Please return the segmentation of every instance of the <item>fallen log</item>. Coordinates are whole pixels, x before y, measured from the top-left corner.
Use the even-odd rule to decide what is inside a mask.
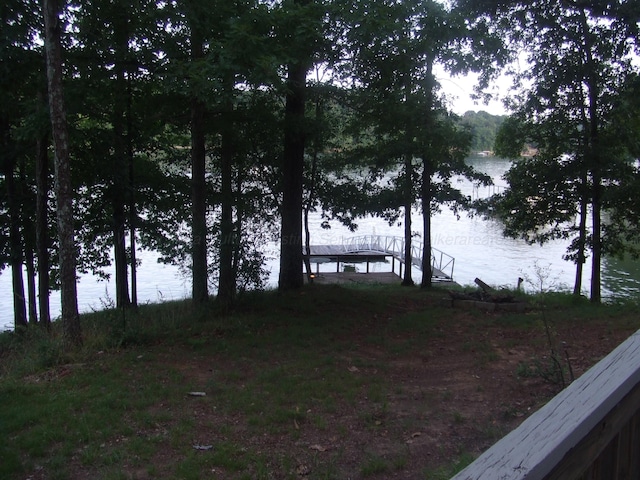
[[[481,289],[474,292],[467,292],[447,291],[453,300],[468,300],[492,303],[515,303],[519,302],[518,299],[507,290],[498,291],[481,280],[476,277],[475,283],[479,285]]]
[[[487,284],[480,279],[476,277],[474,281],[485,293],[490,294],[496,293],[496,290],[492,287]]]

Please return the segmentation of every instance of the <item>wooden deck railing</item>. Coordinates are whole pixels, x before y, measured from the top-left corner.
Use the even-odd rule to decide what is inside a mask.
[[[638,331],[554,398],[457,475],[451,480],[605,480],[640,479],[640,331]]]

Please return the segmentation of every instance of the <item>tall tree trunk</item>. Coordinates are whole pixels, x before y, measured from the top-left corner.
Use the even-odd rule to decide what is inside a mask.
[[[131,72],[127,77],[127,110],[126,114],[127,120],[127,153],[129,168],[129,221],[130,241],[131,293],[131,304],[134,308],[138,306],[137,295],[137,271],[136,248],[136,228],[137,224],[136,191],[134,172],[133,126],[132,108],[133,96],[131,85]]]
[[[197,303],[205,303],[208,299],[207,245],[206,198],[205,161],[204,105],[194,98],[191,109],[191,128],[192,212],[192,293],[193,301]]]
[[[49,181],[48,177],[49,169],[48,165],[49,161],[48,154],[48,135],[43,135],[38,139],[36,157],[36,249],[38,276],[38,291],[40,324],[50,330],[51,322],[49,296],[50,290],[49,261],[48,204]]]
[[[136,243],[136,217],[135,200],[132,200],[130,206],[130,216],[129,220],[130,230],[130,247],[131,253],[130,257],[131,277],[131,306],[135,308],[138,306],[137,293],[137,266]]]
[[[581,160],[587,161],[587,165],[582,165],[581,181],[579,187],[579,194],[580,200],[579,204],[580,212],[580,217],[578,231],[578,236],[576,262],[576,271],[574,284],[573,295],[580,296],[582,289],[582,281],[584,266],[586,260],[587,236],[588,209],[589,203],[589,188],[588,184],[589,178],[588,172],[590,167],[589,163],[590,159],[588,156]],[[581,147],[583,151],[587,152],[590,145],[590,122],[584,100],[585,96],[584,87],[584,83],[580,81],[574,86],[577,93],[576,104],[581,105],[580,112],[583,130],[583,135]]]
[[[128,17],[127,6],[121,5],[116,16],[113,20],[116,55],[115,68],[115,94],[113,115],[114,151],[114,158],[112,176],[113,185],[112,192],[112,220],[115,268],[116,296],[116,306],[121,309],[130,305],[128,274],[128,261],[126,251],[126,221],[127,183],[128,172],[126,136],[126,118],[128,90],[126,80],[126,62],[129,48]]]
[[[206,107],[202,101],[194,97],[191,102],[191,153],[192,217],[192,298],[195,303],[204,303],[208,301],[207,236],[206,205],[206,182],[205,178],[206,168],[205,129],[204,121]],[[204,41],[198,33],[198,29],[192,26],[191,41],[191,61],[197,61],[204,57]]]
[[[582,27],[584,40],[585,68],[584,80],[588,90],[589,136],[589,167],[591,171],[592,187],[591,192],[592,214],[592,257],[591,290],[590,300],[594,303],[601,303],[601,278],[602,242],[601,234],[602,194],[603,187],[602,182],[602,162],[599,144],[599,116],[598,112],[599,90],[599,81],[592,52],[593,44],[592,35],[588,22],[586,12],[583,7],[581,13]]]
[[[432,284],[432,278],[431,251],[432,247],[431,240],[431,199],[432,195],[431,182],[432,168],[425,154],[423,158],[423,169],[421,189],[421,199],[423,214],[423,247],[422,270],[422,275],[421,288],[431,288]]]
[[[115,145],[115,153],[114,170],[112,174],[113,184],[111,190],[112,214],[112,229],[114,252],[115,269],[116,303],[117,308],[123,308],[130,305],[130,301],[128,285],[128,261],[126,251],[126,218],[125,203],[127,195],[126,180],[128,174],[125,161],[126,153],[122,139],[124,132],[122,126],[123,118],[116,112],[114,121]]]
[[[593,173],[592,200],[592,260],[591,293],[590,300],[594,303],[601,303],[601,259],[602,255],[601,234],[601,203],[602,181],[599,170],[597,167]]]
[[[207,247],[206,197],[205,162],[204,107],[202,102],[194,99],[191,108],[191,130],[192,216],[192,300],[197,303],[205,303],[208,299]]]
[[[323,113],[322,102],[318,95],[315,102],[315,124],[314,131],[313,150],[311,158],[311,169],[309,183],[309,190],[307,202],[304,206],[303,217],[305,243],[304,261],[307,273],[308,283],[313,283],[313,273],[311,269],[311,265],[310,258],[311,254],[310,243],[311,242],[309,224],[309,213],[315,202],[315,193],[317,181],[318,159],[322,147],[323,137],[323,130],[322,126],[323,118]]]
[[[23,260],[22,239],[20,227],[21,219],[14,174],[15,158],[15,152],[11,145],[9,124],[2,121],[2,145],[4,158],[3,164],[9,216],[9,252],[12,277],[12,285],[14,312],[14,325],[16,330],[27,326],[27,319],[26,302],[23,279]]]
[[[412,266],[413,262],[411,249],[412,245],[412,226],[411,211],[413,203],[413,159],[412,146],[414,142],[411,125],[408,125],[405,134],[406,149],[408,149],[404,156],[404,176],[402,190],[402,195],[404,203],[404,255],[405,269],[402,281],[402,286],[410,286],[415,285],[412,276]],[[406,105],[410,105],[411,101],[413,84],[410,71],[403,71],[404,91],[404,100]]]
[[[432,280],[433,276],[431,260],[431,252],[432,248],[431,239],[431,215],[432,185],[433,165],[429,158],[430,152],[424,152],[422,156],[423,167],[421,187],[421,200],[423,215],[423,242],[422,265],[422,274],[421,289],[432,288]],[[428,57],[426,64],[428,75],[426,79],[427,105],[430,110],[424,114],[427,132],[432,123],[433,93],[433,85],[435,80],[432,73],[433,67],[433,62],[432,57]]]
[[[305,136],[304,125],[306,80],[307,69],[304,62],[288,65],[287,91],[285,109],[283,166],[281,187],[283,192],[281,211],[281,244],[279,282],[279,289],[285,291],[302,287],[304,282],[302,264],[303,260],[302,243],[302,220],[304,157]]]
[[[76,252],[74,238],[73,194],[69,155],[69,144],[62,81],[62,49],[60,39],[62,22],[59,17],[60,5],[56,0],[43,0],[43,11],[45,23],[45,44],[50,112],[55,153],[55,189],[59,244],[62,322],[64,339],[69,344],[79,346],[82,342],[82,337],[77,302],[76,271]]]
[[[135,209],[130,214],[130,245],[131,255],[130,259],[131,271],[131,306],[135,308],[138,306],[137,293],[137,265],[136,248]]]
[[[233,90],[233,78],[225,82],[228,97],[225,102],[221,142],[221,215],[219,264],[219,285],[216,303],[224,309],[229,308],[233,303],[236,292],[236,281],[233,264],[236,241],[234,233],[233,210],[234,197],[233,192],[233,160],[235,148],[232,94]]]
[[[233,250],[233,257],[232,261],[233,275],[234,279],[238,280],[238,275],[241,262],[242,253],[241,248],[242,230],[244,215],[244,206],[240,199],[240,196],[243,188],[244,178],[242,169],[239,165],[235,177],[235,182],[234,203],[236,207],[236,211],[235,220],[233,226],[233,233],[236,240],[236,244]]]
[[[403,286],[411,286],[415,283],[412,278],[412,253],[411,249],[412,243],[412,227],[411,212],[413,195],[412,174],[413,168],[411,154],[406,154],[404,163],[405,175],[403,186],[404,208],[404,256],[405,268],[402,283]]]

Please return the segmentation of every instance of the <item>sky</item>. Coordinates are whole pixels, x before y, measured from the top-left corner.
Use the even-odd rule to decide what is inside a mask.
[[[477,80],[477,76],[473,74],[453,77],[445,71],[436,73],[436,78],[440,83],[442,90],[450,102],[450,108],[456,114],[461,115],[470,110],[475,111],[485,111],[494,115],[509,115],[503,104],[501,98],[508,90],[510,81],[506,78],[500,78],[494,84],[490,85],[489,92],[494,93],[495,99],[486,104],[470,98]]]

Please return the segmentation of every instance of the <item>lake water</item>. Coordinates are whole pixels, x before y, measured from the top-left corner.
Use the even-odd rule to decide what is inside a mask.
[[[524,284],[525,288],[533,290],[540,277],[536,272],[543,272],[545,288],[573,288],[575,265],[562,259],[568,242],[556,241],[540,246],[527,244],[523,241],[503,238],[500,222],[463,216],[459,220],[447,209],[432,218],[432,246],[455,258],[454,280],[462,285],[472,284],[476,276],[491,285],[515,287],[520,276],[531,281]],[[181,275],[177,267],[157,263],[157,256],[152,252],[139,252],[138,257],[142,262],[138,272],[138,303],[187,298],[191,291],[189,280]],[[329,230],[320,229],[321,218],[317,215],[310,219],[311,244],[341,244],[344,239],[357,235],[378,235],[403,236],[404,232],[402,225],[389,225],[381,219],[369,217],[358,221],[359,229],[354,233],[339,225],[335,225]],[[603,295],[640,296],[640,262],[606,259],[603,264]],[[79,311],[86,312],[100,309],[114,298],[114,282],[100,281],[89,275],[82,275],[78,285]],[[13,328],[13,313],[10,270],[6,269],[0,276],[0,329]],[[475,167],[491,176],[497,185],[505,184],[501,176],[509,166],[509,161],[488,157],[468,159]],[[276,287],[278,275],[277,244],[267,246],[273,255],[269,263],[271,271],[269,285]],[[54,317],[60,314],[59,291],[51,294],[51,310]],[[422,234],[421,213],[413,211],[413,231]],[[457,184],[464,193],[473,194],[473,186],[465,180]],[[390,264],[371,264],[371,271],[390,271]],[[588,289],[590,280],[588,264],[583,279],[583,286]],[[321,271],[335,271],[335,264],[321,265]],[[419,282],[422,273],[414,269],[414,280]],[[495,189],[479,191],[480,195],[491,193]]]

